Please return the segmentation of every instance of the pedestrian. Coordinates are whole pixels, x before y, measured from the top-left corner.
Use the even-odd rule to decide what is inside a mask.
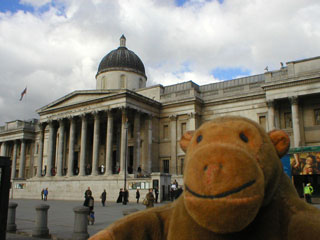
[[[119,192],[119,195],[116,202],[119,203],[121,203],[123,200],[123,189],[121,188]]]
[[[41,194],[41,200],[44,200],[44,189],[42,189]]]
[[[154,190],[155,192],[155,203],[158,203],[158,197],[159,193],[158,188],[157,186]]]
[[[94,221],[94,210],[93,212],[94,206],[94,198],[92,197],[92,193],[90,192],[87,193],[89,194],[85,196],[85,200],[83,204],[85,206],[89,208],[88,217],[88,225],[91,222],[92,225]],[[93,222],[91,221],[92,219],[93,217]]]
[[[311,196],[313,192],[313,186],[312,188],[311,183],[308,183],[304,188],[304,192],[306,200],[308,203],[312,203],[311,198]]]
[[[146,208],[150,208],[154,206],[154,201],[155,199],[153,193],[153,189],[151,188],[150,187],[149,191],[146,196],[147,201]]]
[[[100,197],[101,198],[102,206],[104,207],[105,206],[106,196],[106,191],[105,188]]]
[[[136,193],[137,204],[139,204],[140,195],[139,188],[138,190],[137,188]]]
[[[84,196],[85,198],[89,196],[89,193],[92,197],[92,192],[89,186],[88,188],[85,192]]]
[[[48,193],[48,189],[47,187],[44,191],[44,201],[47,201]]]
[[[123,205],[126,205],[128,201],[129,193],[127,189],[125,187],[123,194]]]

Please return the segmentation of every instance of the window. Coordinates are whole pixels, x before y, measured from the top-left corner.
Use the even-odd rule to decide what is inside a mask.
[[[186,123],[181,123],[181,136],[183,136],[183,135],[186,131]]]
[[[183,174],[184,164],[184,158],[181,158],[181,163],[180,168],[181,166],[181,172],[179,173]]]
[[[259,123],[261,127],[265,130],[266,130],[266,116],[259,116]]]
[[[315,121],[315,125],[320,125],[320,109],[315,109],[314,111]]]
[[[286,128],[292,128],[292,121],[291,112],[286,112],[288,113],[284,113],[285,127]]]
[[[163,172],[165,173],[169,173],[169,160],[163,160]]]
[[[125,75],[121,75],[120,78],[120,88],[125,88],[126,86],[125,87],[126,79]]]
[[[163,139],[168,139],[169,137],[169,127],[167,124],[163,126]]]
[[[141,77],[139,80],[139,88],[142,88],[143,86],[143,81]]]
[[[36,149],[36,154],[40,153],[39,152],[39,144],[37,142]]]

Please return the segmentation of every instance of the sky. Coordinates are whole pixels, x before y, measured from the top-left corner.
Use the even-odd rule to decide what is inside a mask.
[[[126,36],[128,48],[136,53],[144,63],[148,79],[147,85],[161,84],[165,86],[191,80],[200,85],[262,73],[267,65],[270,71],[280,69],[280,63],[318,56],[320,55],[320,0],[314,0],[151,0],[0,0],[0,125],[13,120],[28,120],[39,117],[36,110],[75,90],[95,89],[95,76],[101,59],[108,53],[119,46],[119,39],[122,34]],[[27,94],[19,101],[21,93],[27,86]]]

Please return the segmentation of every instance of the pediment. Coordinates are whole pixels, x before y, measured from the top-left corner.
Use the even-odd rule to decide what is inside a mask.
[[[64,107],[73,106],[84,103],[96,100],[100,98],[102,98],[110,96],[121,92],[120,90],[108,91],[104,91],[91,90],[87,91],[76,91],[69,94],[37,110],[38,113],[45,111],[62,108]]]

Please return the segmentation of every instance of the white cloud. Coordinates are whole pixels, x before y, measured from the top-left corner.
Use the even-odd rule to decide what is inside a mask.
[[[165,85],[191,80],[200,85],[216,81],[210,74],[214,68],[238,68],[251,70],[252,74],[262,73],[267,64],[271,70],[280,67],[278,63],[320,55],[320,24],[320,2],[316,0],[285,0],[281,1],[275,0],[225,0],[222,5],[217,1],[192,0],[181,7],[176,7],[173,0],[142,0],[136,1],[124,0],[120,1],[106,0],[58,0],[51,4],[47,12],[37,12],[33,14],[21,11],[14,13],[0,13],[0,109],[2,113],[0,117],[0,126],[6,121],[17,119],[26,119],[37,116],[35,110],[74,90],[95,88],[95,76],[100,60],[110,51],[118,47],[120,34],[125,34],[128,48],[134,51],[144,62],[148,76],[149,85],[159,83]],[[31,5],[38,9],[52,1],[23,0],[22,3]],[[27,84],[28,92],[22,103],[18,101],[21,92]]]

